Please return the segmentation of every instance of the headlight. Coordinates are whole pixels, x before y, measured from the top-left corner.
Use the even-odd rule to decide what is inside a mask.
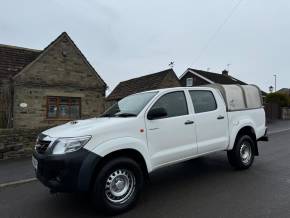
[[[63,154],[76,151],[83,147],[91,138],[91,136],[83,136],[83,137],[65,138],[59,138],[55,141],[53,151],[52,153],[55,154]]]

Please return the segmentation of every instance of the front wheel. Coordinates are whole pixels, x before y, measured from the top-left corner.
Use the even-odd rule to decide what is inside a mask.
[[[126,211],[135,205],[140,193],[143,186],[143,173],[139,165],[133,160],[125,157],[121,157],[108,161],[100,171],[97,176],[94,187],[93,198],[96,207],[102,210],[107,213],[112,214],[118,214]]]
[[[249,136],[248,135],[244,135],[244,136],[239,137],[232,150],[228,151],[227,153],[228,159],[230,164],[237,169],[247,169],[253,164],[254,158],[254,143],[253,139]]]

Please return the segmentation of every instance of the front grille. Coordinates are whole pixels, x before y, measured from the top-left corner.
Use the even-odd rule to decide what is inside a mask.
[[[35,150],[39,153],[45,153],[45,151],[46,151],[48,147],[51,142],[52,141],[43,140],[44,137],[42,137],[43,135],[42,136],[40,135],[37,140],[36,147],[35,145]]]

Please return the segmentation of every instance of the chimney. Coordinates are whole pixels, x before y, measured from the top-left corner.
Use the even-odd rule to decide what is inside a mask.
[[[229,72],[227,70],[223,70],[222,73],[222,75],[227,76],[229,75]]]

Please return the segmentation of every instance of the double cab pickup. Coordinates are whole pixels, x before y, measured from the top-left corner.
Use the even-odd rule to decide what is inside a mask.
[[[53,192],[86,192],[91,195],[95,206],[111,214],[121,213],[133,207],[139,196],[145,181],[151,172],[159,168],[219,151],[226,151],[229,162],[235,169],[242,170],[247,169],[253,164],[255,156],[259,155],[257,141],[262,140],[267,140],[267,131],[265,119],[265,113],[259,88],[252,85],[213,85],[201,87],[180,87],[148,91],[128,96],[117,102],[113,105],[101,116],[89,119],[72,121],[62,125],[44,131],[38,137],[32,159],[36,174],[38,179]]]

